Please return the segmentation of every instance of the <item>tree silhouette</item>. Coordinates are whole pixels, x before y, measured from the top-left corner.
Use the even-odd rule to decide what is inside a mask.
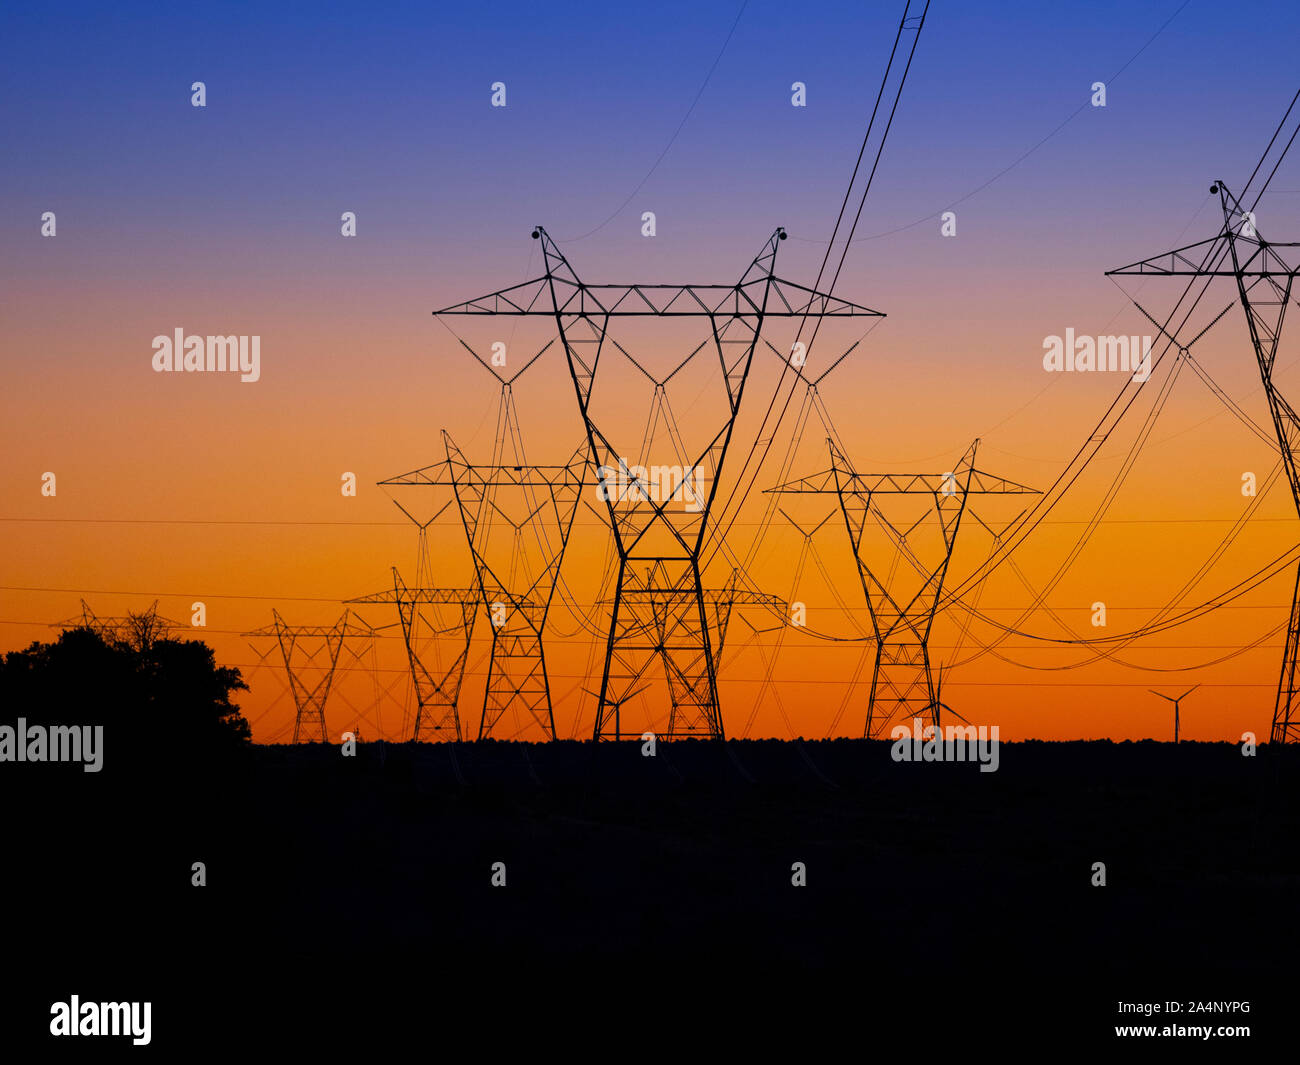
[[[161,750],[174,758],[207,760],[223,756],[250,740],[250,727],[230,695],[247,688],[238,669],[217,666],[212,649],[202,642],[172,639],[150,614],[132,615],[115,632],[107,633],[84,626],[67,629],[53,643],[33,642],[28,648],[0,656],[0,704],[7,719],[23,716],[32,724],[103,725],[115,759],[157,755]]]

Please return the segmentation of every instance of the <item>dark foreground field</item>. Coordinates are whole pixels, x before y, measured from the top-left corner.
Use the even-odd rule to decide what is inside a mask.
[[[848,1033],[853,1054],[866,1053],[884,1031],[921,1049],[941,1038],[986,1041],[990,1047],[1112,1045],[1117,1002],[1250,1000],[1250,1015],[1183,1017],[1181,1023],[1250,1023],[1256,1048],[1291,1025],[1300,875],[1300,752],[1262,747],[1254,758],[1227,744],[1002,744],[999,771],[982,775],[974,764],[894,764],[886,742],[660,744],[656,758],[642,758],[639,744],[361,745],[352,759],[329,747],[255,748],[228,766],[135,764],[88,775],[64,766],[5,766],[4,954],[9,986],[0,1013],[7,1036],[43,1039],[54,999],[152,1001],[155,1052],[169,1060],[179,1048],[254,1045],[271,1034],[282,1049],[362,1041],[383,1061],[390,1041],[415,1038],[432,1049],[473,1035],[459,1055],[496,1060],[508,1041],[586,1049],[580,1056],[624,1058],[619,1046],[676,1055],[703,1025],[724,1041],[794,1033],[812,1061],[840,1056],[821,1041]],[[206,863],[207,887],[191,887],[192,862]],[[792,886],[792,863],[805,863],[807,887]],[[1094,862],[1105,862],[1107,886],[1092,887]],[[492,886],[492,863],[505,862],[506,886]]]

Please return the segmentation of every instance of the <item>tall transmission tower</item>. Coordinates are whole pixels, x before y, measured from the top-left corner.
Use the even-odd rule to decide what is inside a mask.
[[[1209,191],[1219,199],[1224,224],[1216,236],[1110,271],[1107,276],[1163,276],[1197,278],[1233,277],[1275,429],[1281,456],[1296,508],[1300,514],[1300,473],[1297,468],[1297,455],[1300,451],[1300,418],[1273,381],[1274,365],[1286,313],[1292,297],[1297,268],[1287,261],[1297,261],[1298,242],[1278,243],[1266,241],[1259,232],[1253,212],[1245,210],[1222,181],[1216,181]],[[1298,569],[1271,728],[1271,742],[1284,743],[1300,740],[1300,709],[1298,705],[1297,663],[1300,658],[1300,573]],[[1143,314],[1164,332],[1163,327],[1134,300]]]
[[[334,680],[340,654],[351,623],[357,629],[356,621],[347,610],[333,626],[289,626],[277,611],[273,610],[273,624],[242,634],[246,637],[275,637],[278,642],[295,703],[296,713],[292,742],[329,742],[325,719],[325,708]]]
[[[530,714],[551,740],[555,738],[554,719],[545,662],[543,633],[586,474],[585,446],[579,448],[568,464],[559,466],[471,465],[444,431],[447,461],[379,482],[386,486],[450,486],[453,490],[475,566],[480,598],[491,621],[492,647],[478,738],[487,738],[503,713],[512,707]],[[492,542],[492,529],[503,520],[509,528],[509,559],[503,564]],[[524,562],[529,532],[537,539],[542,556],[540,564],[529,568]],[[523,517],[513,517],[520,511],[501,497],[508,493],[523,503]]]
[[[661,630],[674,634],[673,662],[681,667],[680,690],[692,693],[677,718],[685,734],[723,738],[708,601],[701,572],[701,555],[721,473],[764,322],[769,318],[882,317],[881,313],[776,277],[774,270],[777,249],[786,232],[778,227],[735,285],[652,284],[588,284],[582,281],[543,227],[538,226],[531,235],[541,241],[545,271],[543,276],[434,313],[444,315],[552,316],[564,349],[593,463],[599,471],[619,562],[593,735],[598,740],[619,734],[618,709],[649,662],[663,655],[644,635]],[[593,390],[604,353],[618,352],[653,384],[652,419],[668,408],[666,389],[670,379],[704,351],[716,355],[726,394],[726,412],[719,427],[698,453],[688,454],[679,436],[670,431],[679,464],[650,470],[677,470],[674,484],[647,475],[646,467],[628,465],[626,450],[613,443],[614,427],[592,409]],[[611,322],[623,319],[700,320],[702,337],[692,341],[670,374],[656,379],[630,352],[627,337],[614,337]],[[618,490],[609,491],[602,481],[612,474]]]
[[[397,608],[416,700],[416,708],[412,737],[415,742],[432,739],[459,741],[463,738],[458,707],[480,599],[479,589],[422,587],[408,588],[396,568],[392,567],[393,589],[347,600],[348,604],[392,604]],[[445,658],[443,644],[450,645],[451,657]]]
[[[974,460],[979,441],[973,443],[954,470],[941,473],[859,474],[835,443],[828,439],[831,461],[829,470],[768,489],[772,493],[837,495],[870,614],[877,645],[864,733],[869,739],[887,736],[894,722],[923,716],[938,726],[940,703],[929,651],[929,639],[968,497],[973,494],[1037,494],[1037,490],[975,469]],[[884,573],[867,541],[869,516],[889,544],[917,570],[921,584],[898,589],[893,566]],[[877,496],[928,496],[934,509],[902,531],[881,512]],[[922,560],[908,540],[930,518],[936,519],[940,535],[930,554],[936,561]]]

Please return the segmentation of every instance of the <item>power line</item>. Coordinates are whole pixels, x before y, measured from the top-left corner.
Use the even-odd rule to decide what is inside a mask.
[[[1080,114],[1090,106],[1090,101],[1085,101],[1047,134],[1009,164],[978,186],[937,211],[932,212],[903,226],[858,238],[855,243],[879,239],[901,233],[933,219],[972,198],[1017,167],[1053,138]],[[1140,48],[1107,80],[1107,84],[1113,83],[1164,31],[1169,25],[1189,4],[1191,0],[1185,0],[1174,12]],[[822,243],[808,238],[794,238],[812,243]]]
[[[673,145],[696,107],[728,47],[749,1],[744,0],[722,45],[692,101],[664,148],[641,180],[623,202],[605,220],[589,231],[579,236],[558,241],[560,243],[572,243],[586,239],[602,229],[621,213],[644,186],[662,162]]]
[[[29,523],[110,524],[135,524],[261,526],[267,525],[302,526],[368,526],[402,528],[410,528],[410,522],[356,521],[264,520],[230,519],[139,519],[43,517],[0,517],[0,522]],[[1106,518],[1101,523],[1110,525],[1131,524],[1223,524],[1236,522],[1236,517],[1138,518]],[[1041,525],[1086,525],[1091,523],[1086,519],[1045,519]],[[460,530],[461,522],[448,519],[431,522],[426,526]],[[596,519],[581,521],[575,518],[574,525],[608,528],[608,521]],[[1276,522],[1294,524],[1294,518],[1264,517],[1253,519],[1256,523]],[[733,524],[740,527],[759,526],[767,524],[761,521],[739,522]],[[925,523],[932,523],[938,519],[926,518]]]

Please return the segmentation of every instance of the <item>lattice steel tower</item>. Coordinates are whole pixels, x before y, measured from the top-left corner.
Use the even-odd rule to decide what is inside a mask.
[[[738,572],[723,588],[706,588],[699,597],[694,589],[681,584],[674,587],[657,563],[642,574],[632,570],[630,584],[622,590],[629,620],[616,647],[613,675],[620,680],[621,697],[609,707],[604,732],[609,739],[640,737],[642,728],[623,729],[621,706],[638,690],[632,687],[644,676],[656,656],[662,664],[669,692],[670,712],[665,737],[707,734],[708,717],[715,695],[707,680],[717,676],[729,623],[736,607],[755,606],[783,612],[786,605],[781,598],[740,587]],[[705,630],[701,630],[694,607],[698,597],[704,601]],[[700,657],[707,653],[712,659],[707,663]]]
[[[273,610],[273,624],[242,634],[246,637],[274,636],[278,641],[296,708],[296,715],[292,742],[329,742],[325,720],[325,709],[337,668],[339,656],[351,622],[356,623],[347,610],[333,626],[289,626],[277,611]]]
[[[557,466],[521,465],[471,465],[444,431],[446,461],[380,482],[384,486],[450,486],[453,490],[475,566],[480,599],[489,616],[492,633],[491,655],[478,737],[487,738],[506,709],[521,708],[535,719],[549,739],[555,739],[554,719],[545,661],[543,634],[586,473],[585,446],[578,449],[569,463]],[[488,543],[492,525],[503,521],[510,526],[509,560],[504,564]],[[521,564],[526,531],[533,531],[543,554],[539,565],[531,569]],[[501,496],[508,491],[524,502],[523,519],[515,520]]]
[[[881,317],[880,313],[778,278],[774,272],[777,247],[786,234],[778,227],[735,285],[584,284],[541,226],[531,234],[541,241],[545,270],[543,276],[441,311],[437,315],[553,316],[563,347],[595,467],[616,479],[619,490],[602,492],[620,561],[593,734],[597,740],[618,735],[618,709],[650,664],[668,654],[679,693],[690,692],[689,701],[676,701],[669,737],[694,736],[725,737],[718,699],[712,613],[701,574],[701,553],[723,465],[764,321],[768,318]],[[666,404],[667,381],[703,351],[716,355],[726,393],[726,412],[721,424],[699,453],[678,466],[682,481],[666,488],[648,483],[641,467],[630,467],[611,437],[617,430],[594,414],[590,401],[603,355],[612,350],[623,356],[654,383],[654,405]],[[702,334],[668,376],[656,379],[637,362],[624,340],[611,335],[613,319],[700,319]],[[645,637],[660,632],[673,634],[661,642]]]
[[[939,725],[939,697],[932,668],[928,643],[968,497],[972,494],[1038,494],[1035,490],[975,469],[976,440],[954,470],[940,473],[859,474],[833,441],[828,440],[832,464],[828,470],[767,490],[773,493],[837,495],[870,614],[877,645],[864,733],[869,739],[887,736],[895,722],[922,716]],[[867,556],[868,517],[874,520],[885,540],[917,569],[921,584],[899,591],[892,566],[884,573],[875,555]],[[930,497],[934,509],[904,530],[893,525],[875,501],[880,495],[918,495]],[[936,561],[922,561],[908,542],[918,527],[933,517],[940,531]]]
[[[1273,382],[1274,365],[1285,316],[1292,297],[1297,268],[1287,261],[1297,261],[1300,242],[1276,243],[1266,241],[1258,231],[1253,213],[1245,210],[1222,181],[1215,182],[1210,191],[1219,198],[1224,223],[1216,236],[1108,272],[1106,276],[1177,276],[1195,278],[1229,277],[1234,278],[1275,430],[1281,456],[1296,507],[1300,514],[1300,474],[1297,469],[1297,455],[1300,450],[1300,418]],[[1297,706],[1297,662],[1300,657],[1300,573],[1298,569],[1271,728],[1271,741],[1281,743],[1300,741],[1300,710]],[[1149,320],[1156,321],[1138,305]]]
[[[108,643],[124,642],[146,648],[155,641],[169,639],[182,626],[158,614],[158,599],[148,609],[140,613],[117,616],[97,616],[83,598],[81,604],[82,614],[51,625],[59,629],[86,628],[94,632]]]
[[[408,587],[393,566],[393,589],[348,600],[349,604],[391,604],[397,607],[416,701],[412,739],[417,742],[431,739],[460,741],[463,737],[457,708],[481,596],[477,588]],[[447,644],[451,655],[444,654],[443,644]]]

